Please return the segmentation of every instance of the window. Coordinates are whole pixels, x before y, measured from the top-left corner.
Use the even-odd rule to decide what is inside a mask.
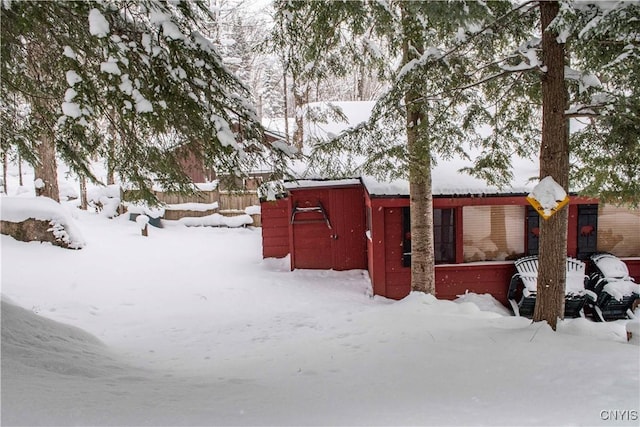
[[[433,209],[434,243],[435,260],[436,264],[443,263],[455,263],[455,209]],[[411,264],[411,241],[410,212],[410,208],[403,208],[403,265],[408,268]]]
[[[372,240],[372,210],[371,206],[366,206],[366,227],[365,234],[369,240]]]
[[[526,233],[527,255],[537,255],[539,248],[539,226],[540,216],[538,212],[531,206],[526,206]]]
[[[464,262],[488,261],[501,261],[520,257],[524,252],[524,225],[522,220],[525,214],[524,206],[493,205],[495,206],[464,206],[462,211],[463,219],[463,256]]]
[[[634,209],[609,205],[600,205],[597,232],[597,250],[603,252],[608,252],[620,257],[640,256],[640,209]]]
[[[403,222],[402,220],[403,228],[403,267],[411,267],[411,235],[410,212],[410,208],[403,208],[402,210]]]
[[[577,259],[586,259],[591,255],[597,251],[598,208],[598,204],[591,204],[587,205],[578,205],[577,238]]]

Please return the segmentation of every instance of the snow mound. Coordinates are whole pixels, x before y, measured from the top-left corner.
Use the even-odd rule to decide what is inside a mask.
[[[250,215],[244,214],[228,217],[217,213],[211,215],[200,217],[187,217],[177,220],[182,224],[189,227],[199,227],[204,226],[237,228],[252,224],[253,220]]]
[[[136,202],[134,203],[126,203],[127,211],[132,214],[138,214],[142,215],[142,214],[146,215],[151,218],[160,218],[164,216],[165,212],[165,207],[154,207],[148,206],[142,202]]]
[[[266,270],[270,271],[283,272],[291,272],[291,266],[290,253],[288,255],[282,258],[265,258],[262,260],[262,264]]]
[[[117,369],[114,365],[111,357],[103,344],[95,337],[79,328],[47,319],[25,309],[12,304],[3,297],[1,304],[1,313],[2,325],[1,329],[2,343],[1,353],[2,359],[3,381],[8,373],[15,372],[15,369],[7,369],[7,367],[17,367],[34,369],[44,375],[54,374],[58,375],[89,378],[103,377]]]
[[[460,303],[471,303],[477,306],[480,311],[493,312],[505,316],[511,316],[511,312],[494,297],[490,294],[479,294],[466,292],[464,295],[459,295],[457,299],[453,302]]]
[[[219,202],[207,203],[191,203],[169,204],[165,206],[165,210],[172,211],[184,210],[198,212],[204,212],[210,210],[215,210],[219,208]]]
[[[46,221],[50,221],[52,229],[51,230],[57,239],[64,242],[72,249],[79,249],[85,246],[85,240],[80,231],[69,214],[61,204],[47,197],[1,197],[1,220],[17,223],[30,219]]]
[[[91,188],[87,191],[87,197],[90,204],[95,207],[97,211],[101,212],[102,215],[108,218],[112,218],[118,215],[118,208],[121,202],[120,191],[120,186],[116,184],[105,186],[98,186]]]
[[[252,205],[245,208],[245,213],[248,215],[257,215],[261,214],[261,206],[259,205]]]
[[[636,345],[640,346],[640,318],[636,318],[629,321],[626,325],[626,330],[628,337],[630,343]]]
[[[615,341],[622,342],[626,341],[625,328],[626,320],[611,322],[598,323],[585,318],[577,318],[575,319],[565,319],[558,324],[558,332],[565,334],[573,335],[583,337],[589,337],[604,341]]]
[[[455,302],[453,301],[437,299],[434,295],[419,292],[412,292],[402,300],[395,304],[406,308],[410,308],[419,311],[424,311],[425,314],[443,316],[467,316],[481,318],[492,318],[503,317],[503,314],[498,314],[495,310],[483,311],[484,307],[482,309],[469,297],[465,300]]]

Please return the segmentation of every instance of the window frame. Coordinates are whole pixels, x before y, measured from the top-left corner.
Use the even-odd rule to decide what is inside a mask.
[[[456,234],[457,228],[457,208],[433,208],[434,250],[435,264],[455,264],[456,260],[457,238]],[[402,207],[402,236],[403,240],[402,263],[404,267],[411,267],[411,238],[410,207]],[[439,221],[435,220],[438,215]]]
[[[525,251],[527,256],[538,255],[539,247],[539,238],[540,216],[538,212],[531,206],[527,204],[525,214],[525,245],[526,243]]]
[[[577,254],[576,258],[581,259],[587,259],[593,254],[597,252],[598,220],[598,204],[581,204],[577,206],[577,218],[576,225],[577,229],[576,236],[576,247]]]

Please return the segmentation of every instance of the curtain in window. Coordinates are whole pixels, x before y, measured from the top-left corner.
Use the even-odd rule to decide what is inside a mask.
[[[463,211],[463,224],[464,262],[505,260],[517,258],[524,253],[525,231],[525,206],[464,206]]]
[[[599,210],[597,236],[597,243],[598,251],[611,253],[617,256],[623,257],[640,256],[640,209],[634,209],[609,205],[600,205]]]

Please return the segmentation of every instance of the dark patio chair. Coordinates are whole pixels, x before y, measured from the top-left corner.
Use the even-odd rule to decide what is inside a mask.
[[[519,259],[514,262],[517,271],[512,277],[509,284],[508,297],[512,310],[516,316],[532,317],[534,312],[537,289],[538,261],[538,256],[528,256]],[[574,258],[567,257],[565,310],[564,314],[565,318],[572,318],[584,316],[583,309],[587,300],[591,298],[595,300],[595,294],[585,288],[589,277],[585,274],[586,264]]]
[[[607,321],[634,317],[632,310],[633,305],[640,297],[640,287],[629,274],[628,266],[619,258],[609,253],[601,253],[590,256],[594,271],[590,274],[587,288],[595,293],[598,298],[588,303],[593,319],[600,321]]]

